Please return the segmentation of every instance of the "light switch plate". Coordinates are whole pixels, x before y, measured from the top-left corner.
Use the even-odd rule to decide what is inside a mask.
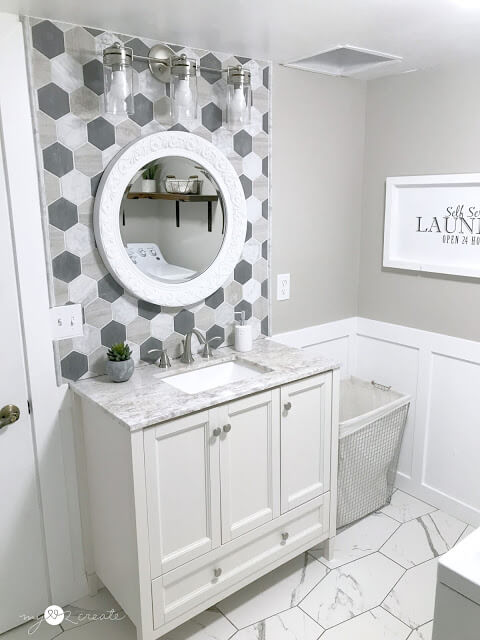
[[[289,273],[285,274],[277,274],[277,300],[286,300],[290,298],[290,274]]]
[[[81,304],[71,304],[55,307],[50,309],[50,313],[52,332],[52,336],[54,340],[83,336],[83,317]]]

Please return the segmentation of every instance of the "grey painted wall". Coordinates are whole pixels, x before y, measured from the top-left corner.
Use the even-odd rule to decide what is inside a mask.
[[[273,167],[272,172],[272,323],[273,333],[296,329],[356,315],[357,305],[365,115],[365,84],[352,79],[336,78],[274,66],[272,88]],[[287,301],[276,301],[276,275],[287,272],[291,273],[291,298]]]
[[[368,84],[364,198],[358,315],[374,319],[475,340],[480,340],[480,284],[478,280],[394,270],[382,269],[385,178],[389,176],[473,172],[480,172],[480,131],[478,66],[469,68],[441,69],[415,73],[373,81]]]

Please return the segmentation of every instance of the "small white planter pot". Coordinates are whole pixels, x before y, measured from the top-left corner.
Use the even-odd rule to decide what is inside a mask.
[[[155,193],[157,189],[156,184],[156,180],[148,179],[142,179],[141,184],[142,192],[147,193]]]
[[[114,382],[124,382],[130,379],[134,371],[134,363],[131,358],[125,361],[113,361],[107,360],[106,367],[106,373],[110,378]]]

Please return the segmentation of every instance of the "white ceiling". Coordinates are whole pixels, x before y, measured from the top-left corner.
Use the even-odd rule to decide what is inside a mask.
[[[346,44],[403,57],[403,62],[367,72],[365,78],[480,58],[480,0],[195,0],[156,1],[147,0],[0,0],[0,10],[69,22],[196,47],[236,53],[240,55],[284,62],[312,55],[340,44]]]

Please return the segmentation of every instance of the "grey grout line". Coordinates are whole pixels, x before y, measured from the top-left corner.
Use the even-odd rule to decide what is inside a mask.
[[[233,622],[224,612],[219,609],[218,605],[215,605],[215,609],[236,629],[235,634],[239,629]]]

